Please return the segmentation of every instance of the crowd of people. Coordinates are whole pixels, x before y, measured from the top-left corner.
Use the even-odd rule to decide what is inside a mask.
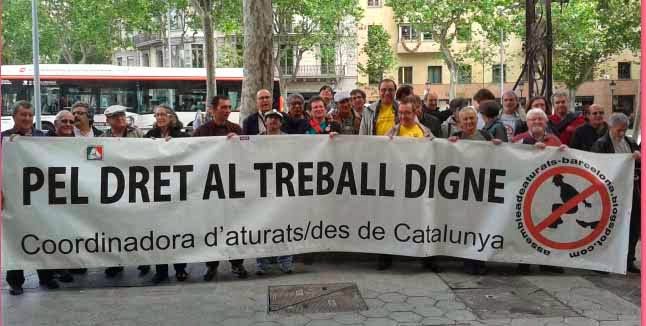
[[[629,123],[628,117],[622,113],[614,113],[606,120],[606,111],[599,105],[593,105],[582,112],[571,110],[567,93],[557,93],[550,99],[543,97],[531,97],[525,109],[513,91],[503,93],[501,106],[491,91],[482,88],[472,97],[473,105],[469,105],[470,99],[456,98],[450,101],[448,110],[438,109],[438,95],[430,91],[422,97],[415,94],[412,86],[404,85],[398,88],[394,80],[384,79],[379,84],[379,99],[368,106],[365,92],[359,89],[334,94],[329,86],[321,87],[320,94],[307,101],[299,93],[288,96],[286,113],[272,109],[272,93],[268,90],[259,90],[256,95],[257,112],[249,116],[239,125],[228,120],[232,108],[230,99],[225,96],[216,96],[211,99],[207,111],[209,119],[189,135],[171,107],[158,105],[154,110],[155,124],[147,133],[128,125],[125,106],[110,106],[104,111],[110,129],[103,132],[92,126],[92,114],[88,104],[80,102],[73,104],[70,111],[62,110],[55,117],[55,133],[49,135],[33,127],[33,107],[28,101],[16,102],[13,109],[14,128],[2,132],[2,136],[107,137],[162,138],[220,136],[256,135],[273,136],[293,134],[328,135],[367,135],[432,139],[438,137],[453,142],[466,140],[491,142],[497,145],[507,142],[530,145],[539,151],[551,145],[565,151],[570,148],[599,153],[631,153],[635,160],[640,160],[640,148],[626,133]],[[635,265],[635,248],[640,237],[640,196],[639,171],[636,170],[630,228],[627,270],[632,273],[641,272]],[[49,289],[57,289],[60,282],[74,282],[74,274],[87,273],[86,269],[68,270],[38,270],[40,284]],[[256,275],[269,274],[274,261],[283,273],[292,273],[294,263],[292,256],[256,258]],[[13,295],[21,294],[24,281],[23,270],[7,271],[7,281]],[[464,260],[464,268],[467,273],[481,275],[487,272],[485,261]],[[155,265],[154,284],[169,280],[168,264]],[[249,277],[242,260],[230,260],[231,270],[239,278]],[[217,274],[219,261],[206,262],[207,271],[203,277],[205,281],[212,281]],[[393,265],[393,257],[389,255],[377,255],[377,270],[385,270]],[[422,259],[423,267],[435,272],[441,271],[437,256]],[[186,264],[173,264],[177,281],[187,280]],[[122,273],[124,266],[105,268],[105,277],[112,278]],[[561,267],[539,266],[543,272],[564,273]],[[517,269],[520,274],[530,273],[530,265],[520,264]],[[147,275],[151,270],[150,266],[138,266],[140,275]],[[557,228],[560,220],[549,227]]]

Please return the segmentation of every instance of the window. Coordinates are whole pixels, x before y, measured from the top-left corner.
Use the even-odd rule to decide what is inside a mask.
[[[192,67],[197,68],[203,68],[204,66],[204,54],[203,45],[201,44],[193,44],[191,45],[192,63]]]
[[[631,78],[631,63],[629,62],[619,62],[618,65],[618,79],[623,80],[630,80]]]
[[[293,47],[285,47],[281,52],[280,60],[280,64],[283,74],[288,75],[292,75],[294,72],[294,54]]]
[[[329,74],[334,75],[336,74],[335,67],[335,62],[336,52],[334,46],[321,46],[320,52],[321,62],[321,74],[325,75]]]
[[[164,67],[164,59],[163,50],[157,50],[156,53],[156,61],[157,59],[156,66],[159,67]]]
[[[416,40],[418,37],[417,31],[411,26],[409,25],[400,25],[400,40],[410,41],[412,40]]]
[[[142,56],[142,66],[149,67],[150,65],[149,54],[147,53],[143,53]]]
[[[381,1],[382,0],[368,0],[368,7],[380,7],[382,6]]]
[[[458,83],[461,84],[467,84],[471,83],[472,73],[472,69],[471,65],[459,65],[458,68]]]
[[[422,32],[422,40],[428,42],[433,41],[433,36],[431,32]]]
[[[135,58],[132,56],[128,56],[127,59],[127,66],[135,66]]]
[[[123,64],[123,58],[121,57],[117,57],[117,64],[118,66],[122,66]]]
[[[441,84],[442,82],[442,66],[428,66],[428,76],[427,81],[433,84]]]
[[[457,40],[460,42],[466,42],[471,40],[471,27],[470,25],[467,25],[463,26],[458,26],[456,32],[457,36]]]
[[[495,83],[500,83],[501,80],[500,77],[501,72],[500,68],[500,64],[497,64],[492,66],[492,82]],[[506,75],[507,77],[506,70],[506,65],[503,65],[503,72],[502,70],[503,76],[503,82],[506,82]]]
[[[398,82],[400,84],[412,84],[413,67],[408,66],[410,67],[400,67],[398,77],[399,75]]]

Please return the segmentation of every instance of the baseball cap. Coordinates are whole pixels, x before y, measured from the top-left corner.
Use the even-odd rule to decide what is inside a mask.
[[[350,93],[346,92],[337,92],[334,96],[334,101],[337,102],[342,102],[342,101],[351,99]]]
[[[120,113],[126,114],[127,108],[123,106],[119,105],[113,105],[106,108],[106,109],[104,112],[105,116],[109,117],[110,116]]]
[[[280,118],[278,119],[283,119],[283,115],[279,112],[276,110],[272,110],[270,111],[269,111],[264,114],[264,118],[269,118],[267,117],[274,116]]]

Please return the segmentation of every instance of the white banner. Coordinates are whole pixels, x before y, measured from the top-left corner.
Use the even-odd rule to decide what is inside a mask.
[[[447,141],[355,136],[295,136],[251,137],[228,139],[222,137],[161,140],[93,138],[43,138],[21,137],[3,142],[4,192],[2,252],[3,269],[66,268],[192,262],[261,257],[324,251],[362,252],[424,257],[440,255],[491,261],[554,265],[625,273],[634,166],[630,155],[603,155],[571,150],[560,152],[553,147],[541,151],[530,146],[461,141],[454,145]]]

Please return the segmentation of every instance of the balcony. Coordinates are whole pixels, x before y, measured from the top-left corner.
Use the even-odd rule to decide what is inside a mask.
[[[160,34],[156,33],[140,33],[134,36],[133,37],[133,42],[136,48],[145,47],[150,46],[156,44],[161,44],[162,42],[162,38]]]
[[[300,65],[297,71],[294,71],[294,66],[285,66],[281,68],[283,76],[288,78],[294,76],[298,80],[308,80],[308,81],[320,79],[321,80],[342,77],[347,76],[351,74],[351,67],[347,65]]]
[[[412,40],[405,40],[397,42],[397,53],[400,54],[424,53],[428,54],[433,53],[440,53],[441,51],[439,43],[431,40],[418,40],[414,39]]]

